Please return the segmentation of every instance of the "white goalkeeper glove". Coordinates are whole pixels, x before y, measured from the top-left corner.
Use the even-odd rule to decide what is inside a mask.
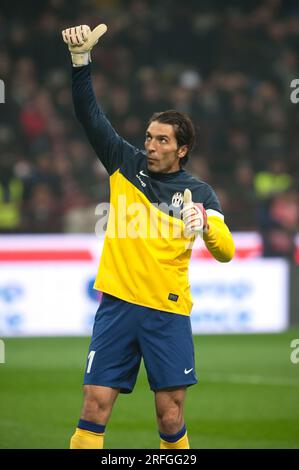
[[[181,210],[181,214],[185,227],[184,233],[186,237],[196,236],[204,231],[208,231],[207,215],[205,209],[201,203],[196,203],[192,202],[192,194],[189,189],[185,189],[184,194],[184,200],[183,209]]]
[[[91,60],[90,52],[99,39],[107,30],[107,26],[104,24],[99,24],[92,32],[90,27],[86,25],[82,25],[66,29],[62,31],[62,36],[64,41],[68,46],[68,48],[71,54],[73,66],[78,67],[88,64]]]

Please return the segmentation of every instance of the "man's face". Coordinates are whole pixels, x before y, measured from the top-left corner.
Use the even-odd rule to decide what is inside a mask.
[[[152,121],[146,131],[145,146],[147,154],[147,165],[149,170],[153,172],[171,173],[180,170],[180,159],[186,155],[188,149],[187,145],[179,147],[175,135],[173,125],[161,123],[157,121]]]

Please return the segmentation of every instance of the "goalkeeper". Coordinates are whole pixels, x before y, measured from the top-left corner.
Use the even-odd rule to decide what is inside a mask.
[[[234,254],[234,244],[216,195],[208,184],[195,178],[183,169],[191,151],[195,136],[193,124],[188,116],[174,110],[155,113],[149,120],[145,135],[145,151],[138,149],[118,135],[97,103],[91,82],[91,50],[108,28],[102,23],[92,31],[85,25],[70,28],[61,32],[71,54],[73,102],[77,118],[84,128],[90,143],[109,174],[110,184],[110,200],[115,217],[110,214],[95,287],[103,292],[103,298],[96,314],[84,378],[84,398],[81,416],[70,445],[73,449],[104,448],[104,433],[115,401],[119,393],[131,393],[134,387],[142,358],[144,362],[150,387],[154,394],[161,449],[189,449],[189,443],[184,417],[184,403],[187,387],[197,383],[190,315],[192,305],[188,277],[188,268],[192,245],[197,235],[201,234],[207,248],[217,261],[229,262]],[[135,236],[136,220],[131,207],[143,207],[138,219],[140,234]],[[154,235],[147,230],[149,219],[155,221]]]

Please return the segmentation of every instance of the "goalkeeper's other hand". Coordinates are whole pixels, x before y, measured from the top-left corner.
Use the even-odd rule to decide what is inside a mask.
[[[107,31],[107,26],[104,24],[99,24],[92,32],[89,26],[83,25],[68,28],[62,31],[62,36],[64,41],[68,46],[68,48],[71,53],[72,60],[73,66],[77,67],[81,66],[86,65],[91,61],[90,53],[93,47],[98,41],[101,36]]]
[[[204,231],[208,231],[207,215],[205,209],[201,203],[194,203],[192,200],[192,194],[189,189],[185,189],[184,194],[184,200],[183,209],[181,210],[181,214],[183,221],[185,225],[185,229],[184,233],[186,237],[196,236]]]

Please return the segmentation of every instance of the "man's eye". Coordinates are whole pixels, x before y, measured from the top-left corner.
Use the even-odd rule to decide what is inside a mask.
[[[151,138],[151,136],[147,135],[146,138],[146,139],[148,142]]]

